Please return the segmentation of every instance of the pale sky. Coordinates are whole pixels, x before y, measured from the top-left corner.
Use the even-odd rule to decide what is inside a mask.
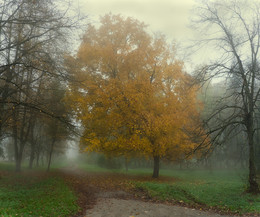
[[[195,39],[194,32],[187,26],[190,24],[191,12],[192,8],[196,5],[196,0],[78,0],[81,9],[84,14],[88,15],[89,21],[92,23],[99,23],[99,17],[104,15],[110,12],[113,14],[120,14],[126,17],[131,17],[135,18],[149,26],[149,30],[153,32],[160,32],[166,35],[169,42],[176,41],[177,45],[181,47],[190,43],[192,39]],[[184,49],[179,49],[179,54],[183,57],[181,57],[186,63],[189,61],[183,53],[186,53]],[[201,52],[199,60],[203,63],[207,56]],[[193,63],[195,58],[196,60],[196,57],[192,57]],[[186,67],[188,68],[192,67],[191,65]],[[197,60],[194,61],[198,62]]]
[[[114,14],[121,14],[126,17],[129,16],[137,19],[149,25],[150,29],[153,31],[159,31],[163,33],[170,39],[182,40],[183,38],[187,38],[191,32],[187,27],[189,23],[189,16],[191,8],[195,4],[195,0],[80,0],[81,8],[89,17],[91,22],[98,22],[99,16],[110,12]]]

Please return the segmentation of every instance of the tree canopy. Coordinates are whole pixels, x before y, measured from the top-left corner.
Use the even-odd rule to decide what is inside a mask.
[[[201,107],[197,100],[197,87],[192,85],[192,77],[183,71],[183,63],[175,58],[175,47],[167,43],[165,37],[160,34],[150,35],[146,29],[146,25],[132,18],[124,18],[119,15],[108,14],[101,18],[101,27],[89,26],[84,36],[76,57],[67,57],[67,68],[79,83],[71,83],[67,95],[67,100],[84,129],[83,135],[81,139],[81,146],[84,151],[94,151],[103,152],[108,155],[121,155],[130,156],[139,154],[154,158],[154,178],[159,176],[159,158],[166,157],[172,160],[181,158],[198,146],[201,140],[197,136],[202,130],[199,119],[199,111]]]

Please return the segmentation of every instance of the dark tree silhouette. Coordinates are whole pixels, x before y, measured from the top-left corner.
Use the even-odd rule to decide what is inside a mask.
[[[224,78],[223,82],[228,91],[218,100],[217,106],[209,116],[207,120],[208,134],[214,143],[221,142],[225,133],[225,136],[232,135],[232,132],[240,132],[241,128],[247,134],[247,143],[249,150],[249,168],[248,191],[254,193],[259,193],[259,187],[257,181],[255,162],[255,142],[254,138],[257,127],[255,116],[259,109],[260,91],[260,70],[259,59],[260,37],[260,5],[258,1],[230,0],[226,1],[204,1],[197,9],[197,19],[194,20],[194,25],[198,28],[205,32],[202,41],[208,45],[213,44],[215,48],[217,57],[213,63],[203,68],[199,74],[202,78],[209,79],[219,77]]]

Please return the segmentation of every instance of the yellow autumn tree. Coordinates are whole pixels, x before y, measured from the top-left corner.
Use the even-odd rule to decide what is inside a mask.
[[[110,155],[121,155],[130,156],[136,154],[145,155],[154,159],[154,168],[153,177],[159,177],[159,160],[164,157],[175,159],[193,150],[200,142],[190,138],[191,131],[200,131],[198,118],[199,105],[196,99],[197,90],[195,86],[190,85],[192,78],[183,71],[183,62],[176,60],[174,47],[166,43],[164,36],[159,34],[153,36],[147,32],[146,25],[132,18],[124,18],[119,15],[108,14],[101,18],[101,27],[89,26],[85,34],[76,56],[67,58],[68,69],[77,82],[70,83],[67,95],[67,101],[85,130],[81,139],[81,146],[84,151],[93,151],[100,152]]]

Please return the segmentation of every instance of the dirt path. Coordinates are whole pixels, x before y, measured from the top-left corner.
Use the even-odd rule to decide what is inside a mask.
[[[97,199],[96,204],[93,208],[86,211],[86,217],[221,217],[221,215],[216,214],[184,207],[163,204],[148,202],[138,200],[128,199],[123,199],[121,198],[128,197],[127,193],[120,191],[117,192],[110,192],[100,193],[96,195]]]
[[[152,202],[151,198],[147,198],[146,195],[141,192],[132,192],[127,186],[128,180],[147,180],[150,178],[138,176],[126,176],[121,174],[87,173],[74,168],[62,170],[60,175],[62,175],[66,181],[67,180],[78,193],[79,200],[78,202],[83,209],[79,214],[73,217],[87,216],[85,217],[199,217],[228,217],[228,215],[221,215],[207,211],[203,211],[171,204]],[[173,180],[165,180],[161,179],[162,182],[169,181],[175,181]]]

